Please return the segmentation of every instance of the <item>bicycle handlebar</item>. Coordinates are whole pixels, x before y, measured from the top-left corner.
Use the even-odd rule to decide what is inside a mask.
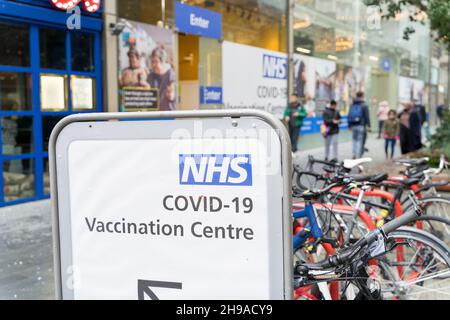
[[[355,243],[352,247],[343,250],[338,254],[330,256],[326,259],[320,262],[313,264],[308,264],[298,265],[296,268],[299,273],[310,270],[320,270],[337,267],[351,261],[352,259],[362,248],[376,240],[380,232],[385,236],[391,232],[407,224],[416,220],[421,214],[420,210],[416,209],[403,215],[402,216],[391,221],[380,228],[367,234],[366,236]]]

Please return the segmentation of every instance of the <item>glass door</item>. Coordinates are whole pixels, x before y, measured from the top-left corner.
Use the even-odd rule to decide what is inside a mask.
[[[200,38],[199,47],[199,74],[200,96],[200,109],[218,109],[223,107],[222,68],[222,46],[220,41],[214,39]]]

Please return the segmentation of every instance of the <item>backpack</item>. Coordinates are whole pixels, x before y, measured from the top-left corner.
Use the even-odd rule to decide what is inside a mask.
[[[363,105],[359,103],[356,103],[351,106],[348,116],[348,121],[350,125],[357,125],[361,124],[363,117]]]

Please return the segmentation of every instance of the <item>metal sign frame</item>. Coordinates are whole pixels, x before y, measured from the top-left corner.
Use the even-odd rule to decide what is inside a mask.
[[[53,235],[54,266],[56,290],[56,299],[63,299],[63,293],[61,263],[60,223],[59,214],[57,176],[58,178],[56,147],[59,135],[70,124],[81,122],[96,122],[134,120],[158,120],[169,119],[174,120],[183,119],[200,120],[198,119],[245,118],[258,119],[264,122],[272,128],[278,136],[281,148],[281,173],[283,177],[282,220],[283,242],[284,299],[290,300],[293,299],[293,281],[292,224],[291,215],[292,193],[292,161],[291,144],[288,132],[283,123],[271,114],[263,111],[246,109],[242,110],[230,110],[179,111],[157,112],[110,113],[101,113],[79,114],[71,115],[61,120],[55,127],[51,134],[49,146],[49,155],[51,187],[51,201],[52,213]]]

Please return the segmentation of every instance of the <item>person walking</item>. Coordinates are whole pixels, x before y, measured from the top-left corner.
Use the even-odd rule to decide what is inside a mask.
[[[386,159],[393,159],[395,152],[396,143],[399,138],[400,126],[400,122],[397,118],[397,114],[395,110],[390,110],[388,113],[388,119],[384,123],[384,131],[385,147]],[[389,157],[389,148],[391,152]]]
[[[371,123],[370,118],[369,109],[367,105],[364,100],[364,92],[358,92],[354,101],[350,109],[348,117],[349,127],[352,132],[353,154],[354,159],[362,157],[364,152],[364,144],[365,138],[367,134],[371,129]]]
[[[332,160],[337,162],[338,158],[338,145],[339,125],[341,122],[341,116],[337,108],[337,102],[334,100],[332,100],[329,107],[324,110],[323,115],[323,122],[324,130],[323,134],[325,139],[325,160],[328,162],[330,154],[330,149],[333,149],[332,156],[333,154]]]
[[[436,109],[437,119],[437,125],[442,125],[442,123],[444,116],[445,112],[445,108],[444,104],[439,104]]]
[[[425,106],[418,104],[416,104],[410,113],[409,122],[410,126],[411,142],[412,152],[419,150],[423,147],[422,140],[422,128],[425,123],[426,119],[426,115]]]
[[[382,136],[384,123],[387,119],[388,121],[388,114],[390,111],[389,103],[386,101],[384,101],[380,103],[378,108],[377,115],[379,127],[378,139],[381,139],[381,134]]]
[[[300,130],[303,124],[303,122],[307,115],[306,109],[304,107],[298,100],[298,96],[295,94],[291,96],[290,102],[284,113],[284,119],[288,126],[289,134],[291,139],[292,147],[292,151],[293,153],[297,152],[298,148],[298,142],[299,138]]]
[[[417,127],[420,122],[420,116],[415,112],[414,112],[412,103],[405,103],[403,111],[399,114],[400,124],[400,145],[402,150],[402,154],[407,154],[412,152],[416,150],[415,147],[417,136],[418,132],[417,131]],[[411,123],[415,127],[415,131],[413,134]],[[419,135],[421,135],[420,130],[419,131]]]

